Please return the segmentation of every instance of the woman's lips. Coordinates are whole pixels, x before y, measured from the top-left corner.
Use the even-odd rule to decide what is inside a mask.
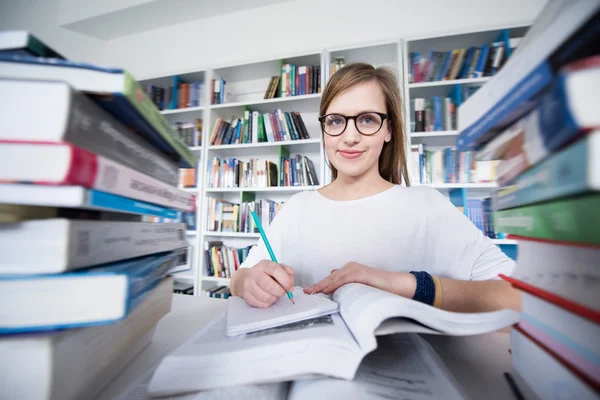
[[[354,159],[360,157],[364,152],[365,151],[347,150],[340,150],[337,152],[339,152],[341,156],[347,159]]]

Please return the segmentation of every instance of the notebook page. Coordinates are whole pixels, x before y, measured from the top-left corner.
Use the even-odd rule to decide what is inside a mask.
[[[302,287],[295,287],[293,292],[295,304],[285,296],[280,297],[270,308],[257,308],[247,304],[243,298],[231,296],[228,300],[227,325],[227,335],[231,336],[243,333],[247,333],[283,325],[308,319],[337,312],[338,308],[338,304],[330,299],[326,296],[318,295],[309,295],[304,293]]]

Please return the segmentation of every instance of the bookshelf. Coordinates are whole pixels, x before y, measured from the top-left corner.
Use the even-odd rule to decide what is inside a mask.
[[[300,191],[317,189],[331,180],[324,151],[320,128],[317,118],[322,93],[314,93],[265,99],[265,93],[272,76],[281,76],[282,67],[286,64],[320,66],[320,88],[324,88],[336,65],[342,58],[345,63],[360,61],[391,68],[398,74],[401,93],[405,101],[403,109],[407,134],[406,150],[413,185],[419,185],[419,177],[414,175],[411,152],[423,145],[434,150],[453,146],[459,133],[456,128],[437,131],[410,132],[411,120],[410,99],[437,96],[448,96],[457,88],[480,87],[491,78],[483,77],[422,82],[410,81],[410,52],[446,51],[493,43],[506,28],[511,38],[521,38],[527,30],[526,26],[505,26],[473,32],[462,32],[436,36],[400,39],[333,48],[327,48],[312,52],[289,54],[266,60],[251,60],[233,65],[216,66],[179,74],[179,78],[189,83],[196,80],[204,82],[204,89],[199,96],[199,104],[192,107],[162,110],[169,123],[189,123],[199,118],[203,120],[201,137],[190,146],[197,156],[196,187],[184,189],[197,195],[196,230],[187,234],[193,252],[192,269],[175,275],[177,279],[194,284],[196,295],[214,286],[229,285],[230,278],[207,276],[206,269],[205,242],[222,241],[225,246],[242,247],[256,244],[260,236],[256,233],[207,231],[209,199],[213,198],[238,203],[245,198],[283,202]],[[282,152],[292,155],[299,154],[313,160],[319,182],[319,186],[263,187],[209,187],[209,171],[213,158],[235,158],[242,161],[257,159],[272,161],[279,166],[279,158]],[[303,140],[211,145],[209,141],[217,120],[229,121],[243,116],[246,111],[264,114],[277,109],[287,112],[300,112],[310,138]],[[485,198],[498,186],[492,182],[438,183],[426,184],[437,189],[451,200],[459,198],[465,203],[467,198]],[[224,80],[224,91],[220,104],[213,104],[209,84],[214,79],[216,83]],[[155,85],[165,87],[173,84],[173,75],[141,79],[142,85]],[[494,243],[510,255],[516,248],[514,240],[494,239]]]

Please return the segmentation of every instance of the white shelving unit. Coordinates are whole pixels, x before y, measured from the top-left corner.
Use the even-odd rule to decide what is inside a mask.
[[[201,117],[203,121],[202,143],[197,143],[191,148],[197,155],[197,188],[184,189],[197,195],[197,223],[195,232],[188,232],[188,239],[194,247],[192,269],[177,274],[177,279],[194,283],[196,296],[202,291],[217,285],[228,285],[231,279],[206,276],[204,242],[219,240],[228,246],[241,247],[257,243],[259,233],[215,232],[206,231],[208,196],[238,202],[242,192],[253,192],[258,200],[267,198],[276,201],[285,201],[298,192],[306,190],[315,190],[319,187],[207,188],[209,166],[213,157],[234,157],[244,161],[252,158],[267,159],[278,163],[279,148],[283,145],[290,154],[301,154],[310,158],[314,163],[318,173],[319,183],[324,186],[330,181],[319,123],[317,119],[321,97],[321,93],[273,99],[262,99],[271,76],[280,75],[282,62],[300,65],[321,65],[321,89],[325,87],[331,73],[331,67],[336,57],[344,57],[345,62],[364,61],[377,66],[391,67],[397,74],[404,101],[404,114],[407,139],[406,150],[408,156],[411,148],[421,143],[431,146],[445,147],[454,145],[459,131],[426,132],[410,133],[409,99],[413,97],[427,97],[437,95],[446,95],[454,85],[484,85],[490,78],[484,78],[418,83],[408,83],[408,55],[410,51],[443,51],[494,42],[502,29],[509,29],[516,35],[522,35],[526,28],[517,26],[504,26],[476,32],[464,32],[442,36],[401,39],[343,47],[322,49],[312,52],[285,55],[279,58],[263,60],[253,60],[246,63],[206,68],[178,74],[185,81],[202,80],[205,84],[205,91],[199,107],[161,111],[166,119],[173,124],[177,122],[189,122]],[[228,120],[235,116],[241,117],[245,109],[266,113],[278,108],[284,111],[299,111],[309,134],[310,140],[211,146],[207,143],[217,118]],[[497,187],[495,183],[466,183],[462,184],[440,184],[430,185],[446,194],[455,189],[465,189],[481,197],[486,196]],[[229,103],[210,105],[209,81],[225,79],[227,91],[232,94]],[[171,85],[173,75],[141,79],[142,84],[152,84],[163,87]],[[497,245],[513,245],[515,241],[504,239],[493,240]]]

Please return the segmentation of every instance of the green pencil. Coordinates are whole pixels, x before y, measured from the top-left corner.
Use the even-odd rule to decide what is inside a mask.
[[[273,251],[269,242],[262,226],[254,210],[253,206],[250,207],[251,214],[262,238],[268,251],[272,261],[278,263],[277,259]],[[286,291],[287,296],[294,305],[295,301],[292,292]]]

